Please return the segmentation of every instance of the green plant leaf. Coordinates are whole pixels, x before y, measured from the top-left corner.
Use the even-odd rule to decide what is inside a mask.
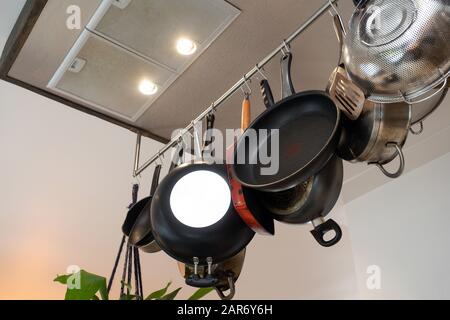
[[[199,300],[201,299],[210,293],[215,289],[213,288],[200,288],[202,289],[198,289],[192,296],[187,299],[189,300]]]
[[[65,300],[91,300],[95,299],[97,293],[99,293],[102,300],[108,300],[108,297],[106,285],[106,278],[81,270],[80,272],[74,274],[58,276],[54,281],[67,285],[68,287],[66,291]]]
[[[179,288],[175,290],[168,294],[163,296],[160,300],[174,300],[178,294],[179,292],[182,288]]]
[[[69,277],[69,275],[59,275],[52,281],[57,282],[58,282],[65,285],[67,284],[67,280]]]
[[[172,283],[170,281],[166,286],[165,288],[161,289],[150,294],[145,300],[154,300],[159,299],[165,295],[168,289]]]

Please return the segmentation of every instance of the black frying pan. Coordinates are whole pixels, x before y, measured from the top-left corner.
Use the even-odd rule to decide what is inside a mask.
[[[150,212],[151,205],[153,196],[155,192],[159,182],[160,175],[161,169],[161,165],[157,165],[154,170],[150,195],[139,202],[143,202],[143,206],[131,230],[129,237],[129,243],[134,246],[138,247],[142,247],[147,245],[154,241],[154,238],[151,231]]]
[[[343,160],[334,155],[320,172],[299,185],[293,188],[278,193],[259,192],[258,196],[268,212],[270,212],[275,219],[282,222],[293,224],[304,224],[315,220],[324,217],[329,214],[334,207],[341,193],[343,182]],[[330,219],[315,226],[313,231],[311,232],[319,244],[325,247],[329,247],[339,242],[342,236],[342,232],[337,223]],[[325,234],[333,229],[335,236],[331,239],[325,239]]]
[[[234,156],[233,173],[237,180],[243,185],[257,190],[274,192],[281,191],[294,187],[320,171],[335,152],[339,140],[340,130],[340,111],[328,95],[322,91],[308,91],[295,94],[290,73],[292,54],[288,53],[282,57],[282,87],[283,99],[275,105],[270,107],[255,120],[250,126],[257,135],[258,143],[250,146],[246,141],[251,138],[252,131],[248,130],[244,133],[237,145]],[[269,167],[260,161],[259,150],[271,150],[271,135],[264,136],[260,134],[260,129],[279,129],[279,170],[274,174],[263,174],[261,169]],[[241,155],[245,155],[245,164],[237,163]]]
[[[160,183],[152,200],[151,213],[151,220],[152,232],[158,245],[170,256],[180,262],[191,264],[198,259],[199,265],[207,265],[210,258],[213,263],[219,263],[232,257],[244,249],[255,235],[254,231],[247,226],[235,210],[231,197],[231,193],[223,196],[229,197],[229,203],[223,216],[213,224],[200,227],[189,226],[178,218],[172,208],[172,193],[177,184],[185,177],[203,171],[223,180],[229,188],[227,164],[209,164],[203,161],[182,164],[171,171]],[[211,133],[214,123],[214,116],[210,114],[207,118],[207,136],[203,148],[204,153],[213,140]],[[210,186],[200,180],[195,190],[200,195],[204,194],[203,190]],[[202,281],[203,285],[211,286],[215,280],[211,277],[205,280],[197,278],[198,284]],[[205,198],[206,203],[210,200]]]
[[[129,211],[128,211],[124,222],[122,226],[122,230],[123,234],[127,237],[129,237],[132,229],[141,211],[142,211],[146,204],[149,198],[145,198],[137,202],[133,201],[133,205],[129,207]],[[137,190],[138,186],[136,185],[133,190],[133,197],[137,197]]]

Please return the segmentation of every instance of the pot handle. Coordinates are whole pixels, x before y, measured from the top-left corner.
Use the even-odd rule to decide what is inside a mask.
[[[336,244],[341,240],[342,236],[342,231],[340,227],[334,220],[330,219],[318,225],[315,225],[314,230],[311,231],[311,233],[316,240],[321,246],[326,247],[330,247]],[[332,239],[328,241],[324,239],[325,234],[330,231],[334,231],[335,235]]]
[[[227,295],[217,287],[215,287],[215,289],[221,300],[232,300],[235,294],[235,283],[232,275],[229,275],[228,278],[229,291],[228,295]]]
[[[191,275],[185,280],[186,284],[193,287],[202,288],[207,288],[214,287],[218,284],[219,280],[215,277],[211,275],[207,275],[206,277],[202,278],[201,278],[197,275]]]
[[[381,170],[383,174],[390,178],[394,179],[399,177],[403,174],[405,167],[405,160],[403,152],[401,147],[396,143],[387,143],[386,146],[388,147],[392,147],[396,148],[400,161],[400,163],[399,167],[397,171],[393,173],[391,173],[384,168],[382,164],[378,163],[371,163],[374,164]]]
[[[413,124],[410,128],[410,132],[414,135],[420,135],[424,130],[424,126],[422,121],[419,122],[419,126],[418,130],[416,130],[413,128]]]
[[[262,79],[260,83],[261,94],[262,94],[264,105],[267,107],[265,108],[269,108],[275,105],[274,99],[273,96],[269,83],[266,79]]]
[[[151,187],[150,194],[150,196],[153,196],[155,193],[159,183],[160,175],[162,167],[161,165],[157,165],[154,170]]]
[[[419,100],[408,100],[402,92],[401,94],[404,102],[410,105],[412,105],[424,102],[441,93],[442,93],[443,90],[447,88],[448,80],[446,77],[442,85],[437,91],[430,95]]]
[[[176,149],[175,149],[169,170],[169,172],[173,171],[179,164],[180,160],[182,160],[184,152],[184,146],[182,142],[179,142]]]
[[[291,71],[292,57],[292,53],[290,52],[284,52],[284,53],[281,59],[281,71],[282,93],[282,97],[283,99],[295,94],[295,90],[292,82]]]

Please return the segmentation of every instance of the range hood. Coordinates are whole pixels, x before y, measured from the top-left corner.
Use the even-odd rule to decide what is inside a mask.
[[[100,5],[52,77],[47,86],[49,90],[89,106],[105,114],[130,122],[136,122],[169,87],[231,23],[238,15],[240,11],[226,1],[220,0],[103,0]],[[197,49],[193,55],[181,55],[175,48],[178,39],[191,39]],[[139,91],[139,86],[144,80],[155,86],[154,94],[146,95]]]

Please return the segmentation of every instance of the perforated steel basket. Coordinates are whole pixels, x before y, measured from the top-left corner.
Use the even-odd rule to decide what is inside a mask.
[[[389,103],[405,101],[412,103],[414,99],[427,93],[435,87],[443,84],[449,76],[450,64],[450,0],[368,0],[361,3],[356,9],[351,19],[343,53],[345,65],[350,79],[362,88],[369,100],[382,103]]]

